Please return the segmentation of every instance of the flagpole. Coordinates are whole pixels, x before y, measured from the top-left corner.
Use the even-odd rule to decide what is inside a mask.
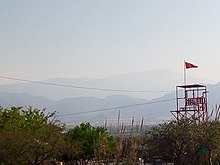
[[[185,60],[184,61],[184,85],[186,85],[186,73]]]

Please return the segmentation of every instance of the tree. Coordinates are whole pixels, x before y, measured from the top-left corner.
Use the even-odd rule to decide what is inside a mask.
[[[220,123],[219,118],[211,119],[211,118],[207,121],[201,122],[194,118],[182,118],[177,121],[176,120],[166,123],[160,125],[146,132],[145,139],[145,153],[147,153],[146,158],[151,159],[162,159],[162,160],[174,162],[174,164],[181,165],[189,164],[198,165],[211,165],[213,160],[215,162],[220,158]]]
[[[62,140],[62,136],[63,126],[56,121],[55,113],[45,115],[45,109],[42,110],[29,107],[26,110],[21,107],[11,107],[11,109],[4,109],[2,106],[0,109],[0,162],[3,164],[11,164],[9,165],[18,164],[30,164],[34,165],[43,164],[49,164],[51,160],[55,160],[59,150],[60,144]]]
[[[90,123],[83,123],[70,130],[65,134],[66,148],[66,152],[63,153],[63,158],[65,158],[66,162],[71,162],[77,164],[88,164],[88,162],[92,160],[94,161],[98,161],[107,159],[111,154],[114,147],[113,139],[108,133],[105,127],[98,127],[96,128],[90,125]]]

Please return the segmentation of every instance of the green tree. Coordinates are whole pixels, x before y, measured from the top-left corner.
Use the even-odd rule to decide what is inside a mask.
[[[1,164],[11,164],[9,165],[18,164],[30,164],[34,165],[43,164],[49,164],[53,160],[55,160],[57,155],[59,151],[60,145],[62,141],[62,132],[63,128],[56,120],[55,113],[45,115],[45,109],[42,110],[29,107],[26,110],[21,107],[12,107],[9,109],[4,109],[2,106],[0,109],[0,160]]]
[[[98,127],[96,128],[90,125],[90,123],[83,123],[70,130],[65,134],[66,148],[65,150],[68,152],[64,152],[63,157],[64,158],[68,161],[77,164],[88,164],[89,161],[98,161],[107,159],[111,154],[114,149],[114,139],[110,136],[109,135],[105,127]]]
[[[160,159],[173,162],[177,165],[184,165],[188,164],[201,165],[211,165],[212,163],[217,161],[220,156],[220,123],[219,118],[213,119],[206,121],[201,122],[194,118],[181,118],[180,120],[162,124],[159,126],[155,127],[147,132],[145,136],[145,153],[147,153],[146,157],[150,159]]]

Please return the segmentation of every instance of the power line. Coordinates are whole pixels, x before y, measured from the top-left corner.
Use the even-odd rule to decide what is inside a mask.
[[[121,106],[109,108],[99,109],[87,111],[81,112],[72,113],[66,114],[62,114],[58,116],[60,117],[67,116],[76,115],[90,113],[96,112],[107,111],[117,109],[119,109],[133,107],[147,105],[153,104],[166,102],[176,100],[174,99],[169,99],[165,100],[156,101],[141,103],[137,104],[133,104],[124,106]]]
[[[78,86],[74,85],[70,85],[54,83],[38,81],[25,79],[10,77],[4,76],[0,76],[0,78],[5,79],[19,81],[31,83],[47,85],[53,86],[64,87],[80,89],[87,90],[105,91],[110,92],[119,92],[136,93],[150,93],[155,92],[160,93],[167,92],[171,92],[173,91],[163,90],[130,90],[116,89],[100,88],[92,87]]]

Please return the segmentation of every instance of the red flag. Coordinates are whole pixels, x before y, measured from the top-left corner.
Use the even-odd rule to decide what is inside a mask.
[[[198,66],[191,63],[185,62],[185,67],[186,69],[193,68],[198,68]]]

